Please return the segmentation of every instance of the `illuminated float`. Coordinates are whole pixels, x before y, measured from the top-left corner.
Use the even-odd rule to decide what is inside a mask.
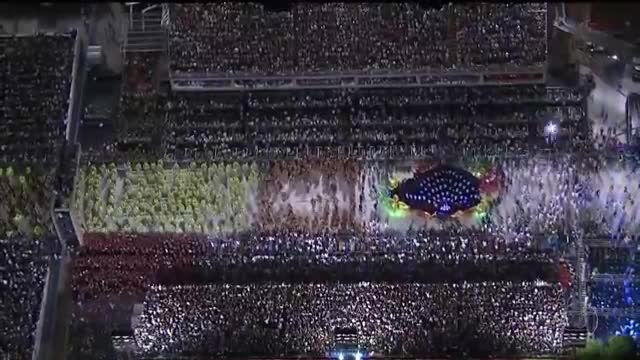
[[[484,219],[497,198],[503,186],[504,176],[499,169],[480,163],[475,164],[467,170],[457,166],[445,164],[436,164],[432,165],[416,163],[413,168],[412,176],[404,176],[396,174],[390,178],[386,188],[382,192],[382,203],[386,213],[391,217],[405,217],[411,214],[421,214],[428,217],[436,217],[442,219],[463,216],[474,216],[479,219]]]

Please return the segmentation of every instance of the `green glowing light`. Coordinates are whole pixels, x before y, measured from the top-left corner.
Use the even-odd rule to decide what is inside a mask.
[[[487,212],[480,210],[481,209],[476,209],[474,212],[474,218],[479,221],[483,219],[487,216]]]
[[[389,218],[404,218],[410,216],[416,209],[410,209],[408,205],[391,196],[392,191],[400,185],[402,179],[398,177],[388,178],[385,184],[378,188],[379,202],[384,213]],[[473,208],[465,210],[461,210],[456,213],[451,215],[452,218],[469,216],[479,222],[487,219],[495,202],[495,198],[499,190],[487,194],[483,194],[480,203]],[[492,167],[488,161],[478,161],[469,165],[471,173],[478,178],[483,178],[489,173]],[[429,216],[426,212],[424,216]]]
[[[391,206],[384,206],[383,208],[385,212],[386,216],[387,215],[391,218],[403,218],[407,216],[409,212],[409,211],[404,209],[394,208]]]
[[[383,210],[386,215],[391,218],[403,218],[407,216],[410,211],[406,205],[407,204],[397,202],[389,196],[389,190],[385,185],[379,189],[379,198],[382,205]]]

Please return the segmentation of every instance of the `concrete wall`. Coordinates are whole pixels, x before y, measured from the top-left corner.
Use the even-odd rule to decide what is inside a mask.
[[[89,38],[91,45],[101,45],[103,51],[105,64],[113,73],[122,73],[123,61],[121,51],[126,35],[127,23],[127,19],[124,6],[118,3],[104,3],[98,5],[95,13],[92,17],[92,25]]]
[[[566,3],[565,8],[567,16],[571,18],[577,22],[588,22],[590,17],[591,7],[591,3],[583,2],[575,3]]]
[[[49,8],[41,8],[38,6],[10,7],[4,11],[0,6],[0,25],[2,25],[5,32],[17,34],[33,34],[37,32],[65,32],[73,28],[78,28],[82,10],[80,4],[71,4],[74,6],[64,6],[56,5]]]
[[[38,30],[38,19],[32,18],[25,18],[17,21],[16,32],[18,34],[33,34],[37,32]]]
[[[629,30],[636,36],[640,36],[640,2],[597,2],[591,3],[591,22],[597,24],[598,29],[601,30],[610,32],[623,31],[625,28],[625,23],[629,22],[630,26]]]

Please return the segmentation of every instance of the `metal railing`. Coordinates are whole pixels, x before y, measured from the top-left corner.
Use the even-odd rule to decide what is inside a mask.
[[[164,354],[157,356],[150,356],[142,354],[137,354],[134,359],[141,360],[156,360],[160,359],[165,360],[209,360],[217,358],[209,355],[190,355]],[[289,356],[275,356],[271,357],[265,356],[261,357],[257,356],[246,356],[242,359],[251,360],[339,360],[339,358],[326,356],[299,356],[295,357]],[[378,360],[442,360],[449,359],[449,357],[431,356],[423,356],[419,355],[413,356],[408,355],[404,356],[381,356],[377,355],[371,357],[367,355],[367,359]],[[571,357],[557,354],[537,355],[532,355],[504,356],[498,357],[501,359],[521,359],[525,356],[526,359],[546,360],[571,359]],[[485,358],[468,357],[469,360],[480,360]]]
[[[80,244],[83,244],[82,234],[82,230],[84,227],[84,202],[83,195],[85,192],[85,179],[82,178],[81,169],[82,150],[80,144],[78,144],[78,148],[76,156],[74,183],[73,190],[69,204],[69,207]]]
[[[450,72],[377,74],[348,74],[297,76],[212,76],[182,75],[172,74],[170,80],[173,91],[222,91],[255,90],[318,89],[345,88],[377,88],[381,87],[396,88],[447,86],[483,86],[530,84],[545,84],[545,68],[541,67],[524,70],[473,72],[462,72],[454,73]]]
[[[545,4],[544,7],[544,32],[545,50],[546,54],[544,63],[543,82],[546,83],[546,79],[549,67],[549,40],[548,42],[549,36],[549,32],[548,25],[549,27],[548,8],[549,4]]]
[[[121,27],[120,32],[123,37],[123,41],[122,39],[121,44],[120,54],[122,58],[122,62],[125,63],[126,52],[126,48],[128,43],[128,37],[127,35],[128,27],[132,20],[128,20],[130,21],[122,21],[121,23]],[[130,14],[130,18],[132,16],[131,12]]]
[[[44,327],[51,325],[46,320],[49,318],[46,312],[50,308],[46,305],[50,304],[51,298],[51,293],[50,289],[52,282],[52,278],[56,275],[52,273],[56,270],[50,264],[48,267],[44,285],[42,292],[39,315],[34,338],[34,349],[32,355],[32,360],[37,360],[42,358],[43,350],[42,351],[43,343],[43,339]]]
[[[135,6],[141,3],[139,2],[125,2],[125,7],[126,5],[129,9],[129,23],[132,23],[133,21],[133,11]]]
[[[632,283],[636,283],[640,281],[640,278],[636,278],[635,275],[615,274],[595,274],[591,276],[591,281],[597,282],[618,283],[624,283],[625,281],[629,281]]]
[[[148,12],[152,10],[158,9],[161,6],[156,4],[157,5],[152,5],[146,8],[141,11],[141,24],[143,33],[145,30],[146,32],[146,21],[148,18],[146,17]]]
[[[157,52],[166,51],[168,44],[167,36],[170,14],[169,10],[170,8],[168,4],[157,4],[146,7],[140,10],[136,10],[135,7],[138,3],[130,3],[129,10],[129,23],[125,33],[125,43],[122,49],[123,54],[130,52]],[[160,15],[156,10],[160,10]]]
[[[60,268],[55,265],[59,264],[59,259],[56,254],[51,254],[50,256],[44,288],[42,290],[42,296],[38,321],[34,338],[34,350],[32,354],[32,360],[45,360],[49,354],[57,309],[57,291],[59,282]],[[55,221],[55,213],[54,209],[55,201],[52,199],[49,205],[49,214],[53,223],[58,242],[60,242],[61,236],[59,229]]]
[[[167,3],[162,3],[162,13],[161,24],[164,28],[168,29],[170,25],[171,18],[170,5]]]
[[[472,157],[487,158],[493,161],[513,159],[524,159],[535,156],[541,159],[558,159],[558,155],[572,155],[563,150],[531,148],[513,149],[506,145],[489,149],[480,148],[455,152],[424,145],[400,145],[368,148],[344,144],[346,145],[318,146],[300,146],[293,148],[270,147],[252,148],[245,146],[233,149],[211,149],[204,151],[189,151],[168,153],[158,156],[152,156],[148,154],[126,154],[84,153],[81,162],[84,165],[88,163],[141,163],[161,160],[167,162],[181,162],[242,161],[249,160],[264,161],[296,158],[323,158],[335,156],[368,161],[405,160],[422,160],[426,158],[438,157],[442,160],[464,157]],[[584,151],[579,151],[579,154],[585,156]]]
[[[583,326],[586,326],[588,317],[587,308],[586,284],[587,282],[586,275],[587,271],[586,266],[586,254],[584,250],[584,246],[582,233],[580,231],[576,237],[577,255],[578,286],[578,304],[580,305],[579,310],[582,315]]]
[[[633,126],[634,120],[640,120],[640,94],[632,93],[627,97],[625,105],[625,130],[628,144],[633,143]]]
[[[640,318],[640,310],[634,309],[612,308],[595,308],[591,310],[599,316],[604,317],[625,317]]]
[[[76,34],[73,53],[74,58],[72,67],[71,82],[66,121],[67,119],[65,137],[69,141],[72,135],[72,130],[74,114],[74,111],[76,107],[76,102],[81,101],[77,98],[81,95],[78,92],[78,81],[80,68],[81,64],[80,54],[84,47],[83,48],[84,41],[79,30]]]

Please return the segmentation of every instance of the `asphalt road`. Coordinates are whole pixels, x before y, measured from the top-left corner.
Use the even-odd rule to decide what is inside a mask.
[[[606,134],[617,134],[617,138],[622,142],[626,142],[626,104],[627,96],[631,93],[640,93],[640,84],[632,81],[630,75],[630,69],[606,54],[582,54],[582,58],[586,60],[580,71],[584,73],[591,73],[594,77],[596,86],[588,102],[588,116],[592,120],[594,136],[598,137],[602,130]],[[640,127],[640,123],[633,123],[632,128]],[[603,117],[603,109],[607,115]]]
[[[591,5],[587,2],[575,2],[571,3],[566,3],[565,10],[566,8],[566,15],[571,18],[578,22],[588,20],[590,13],[590,9]]]

